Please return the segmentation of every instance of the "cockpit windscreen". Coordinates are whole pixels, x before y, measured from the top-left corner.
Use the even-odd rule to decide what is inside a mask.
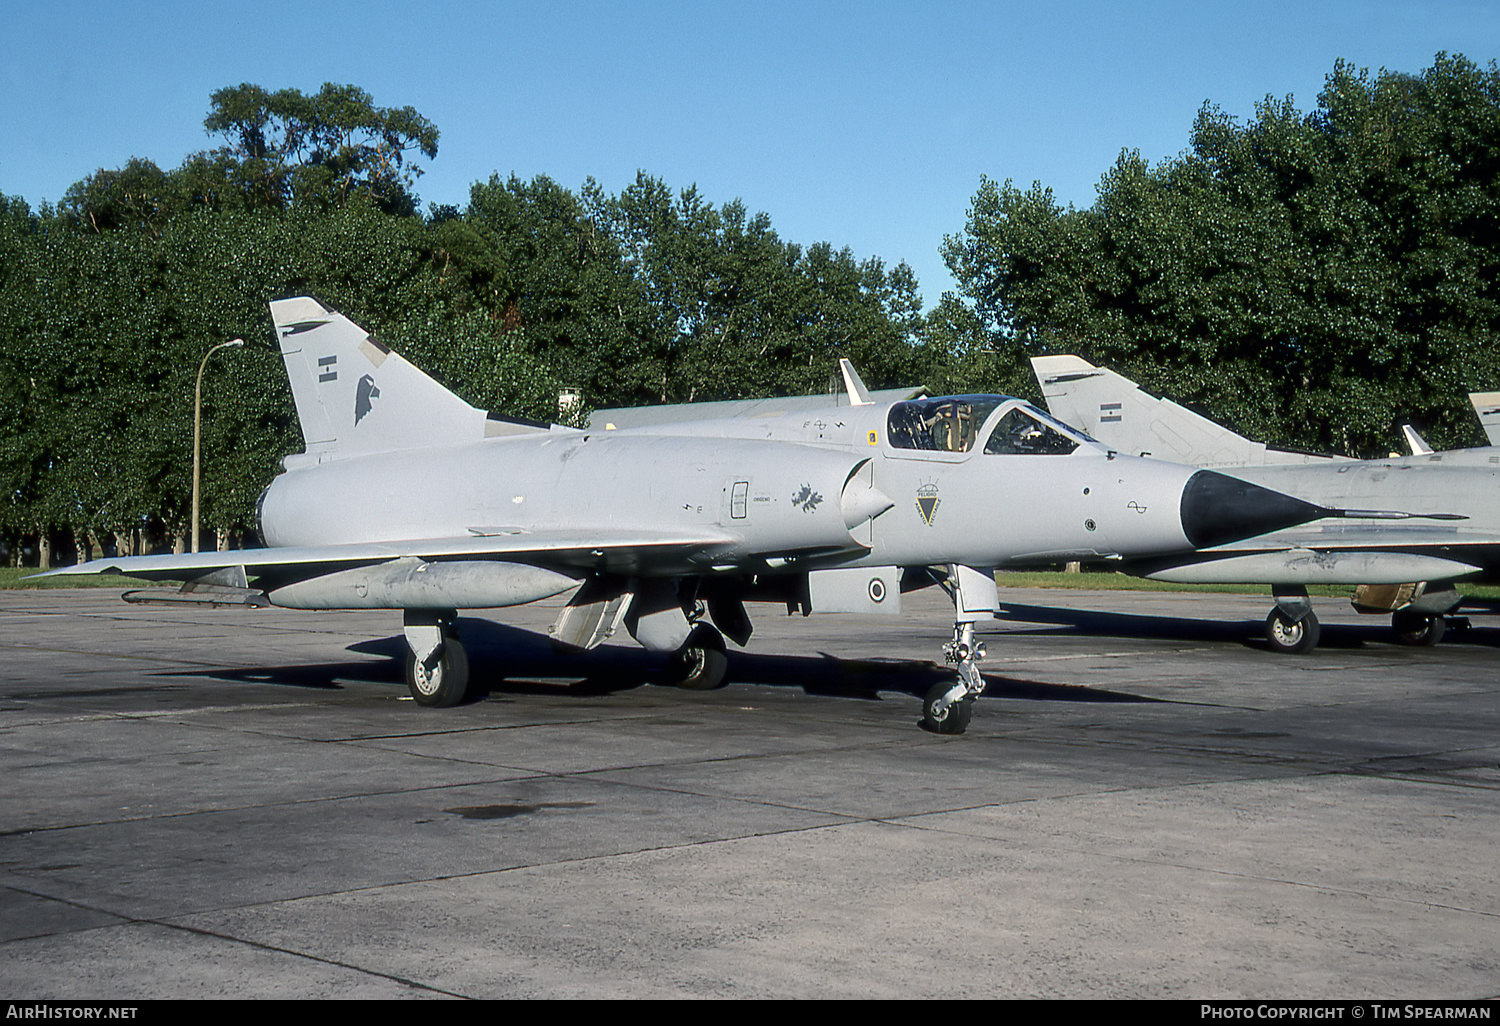
[[[887,433],[891,445],[895,448],[956,453],[967,452],[973,448],[985,421],[996,407],[1009,400],[1002,396],[976,395],[916,400],[894,404],[888,416]]]
[[[893,448],[954,453],[970,452],[975,448],[988,418],[1001,406],[1018,401],[999,395],[965,395],[915,400],[893,404],[887,419],[887,437]],[[1065,455],[1075,451],[1086,437],[1065,427],[1039,410],[1024,404],[1017,404],[1003,414],[990,432],[983,451],[989,454]]]
[[[1040,418],[1027,409],[1016,406],[1000,418],[986,443],[984,451],[989,454],[1044,455],[1067,455],[1077,449],[1080,443],[1059,430],[1046,420]]]

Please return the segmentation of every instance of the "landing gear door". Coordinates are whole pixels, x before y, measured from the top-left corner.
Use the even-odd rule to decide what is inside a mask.
[[[999,607],[997,587],[992,569],[981,570],[960,564],[950,566],[950,581],[952,586],[956,612],[956,621],[963,623],[981,622],[991,619]]]

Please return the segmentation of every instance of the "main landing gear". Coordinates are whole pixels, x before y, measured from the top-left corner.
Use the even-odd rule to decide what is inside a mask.
[[[409,648],[405,663],[407,684],[413,699],[420,705],[431,707],[449,707],[459,704],[466,697],[469,683],[469,666],[466,653],[458,638],[455,622],[456,610],[405,610],[404,631]]]
[[[1360,585],[1350,601],[1359,613],[1382,615],[1390,613],[1395,642],[1410,646],[1430,646],[1438,644],[1449,627],[1461,628],[1469,624],[1464,617],[1447,617],[1462,603],[1462,597],[1453,581],[1438,581],[1388,585]]]
[[[1458,607],[1461,597],[1451,582],[1399,585],[1362,585],[1356,591],[1351,603],[1358,612],[1382,614],[1390,610],[1393,633],[1398,643],[1411,646],[1433,646],[1442,639],[1448,624],[1445,614]],[[1265,638],[1273,651],[1289,654],[1305,654],[1317,646],[1321,628],[1310,606],[1304,587],[1276,586],[1273,590],[1277,604],[1266,619]],[[1460,617],[1455,623],[1464,623]]]
[[[1392,614],[1392,628],[1398,643],[1410,646],[1434,646],[1440,641],[1446,630],[1446,618],[1441,615],[1429,615],[1406,608]]]
[[[1277,604],[1267,617],[1265,628],[1265,637],[1272,651],[1284,654],[1306,654],[1317,646],[1321,632],[1320,624],[1313,612],[1305,588],[1274,586],[1273,591]]]
[[[1309,609],[1301,619],[1293,619],[1278,607],[1268,615],[1265,627],[1265,637],[1273,651],[1284,654],[1304,654],[1313,650],[1317,646],[1322,629],[1316,617]]]
[[[698,623],[693,628],[685,644],[670,656],[665,675],[665,683],[687,690],[714,690],[725,686],[728,661],[726,647],[722,633],[707,623]]]
[[[409,648],[405,662],[405,679],[412,697],[419,705],[438,708],[456,706],[467,696],[470,679],[468,659],[456,628],[456,611],[407,609],[404,615],[404,632]],[[728,661],[724,637],[714,626],[700,622],[693,625],[684,643],[669,656],[663,682],[687,690],[711,690],[725,686]]]

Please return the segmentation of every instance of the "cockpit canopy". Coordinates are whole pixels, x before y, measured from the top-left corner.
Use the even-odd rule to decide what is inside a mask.
[[[1088,437],[1069,428],[1024,401],[1001,395],[966,395],[922,399],[896,403],[890,409],[887,422],[887,437],[893,448],[956,453],[969,452],[984,436],[983,451],[988,454],[1029,455],[1067,455],[1077,449]]]

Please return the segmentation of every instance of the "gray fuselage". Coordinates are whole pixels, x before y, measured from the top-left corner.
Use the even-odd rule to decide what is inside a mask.
[[[305,546],[579,529],[702,531],[724,539],[713,549],[633,568],[643,575],[673,576],[734,564],[760,573],[790,565],[924,565],[955,562],[991,566],[1182,552],[1191,549],[1180,520],[1181,496],[1194,468],[1114,454],[1080,437],[1069,454],[1030,454],[902,449],[887,438],[888,404],[766,417],[609,431],[561,431],[350,457],[291,469],[274,482],[262,503],[262,531],[271,546]],[[1002,399],[977,431],[980,438],[1009,410],[1027,404]]]

